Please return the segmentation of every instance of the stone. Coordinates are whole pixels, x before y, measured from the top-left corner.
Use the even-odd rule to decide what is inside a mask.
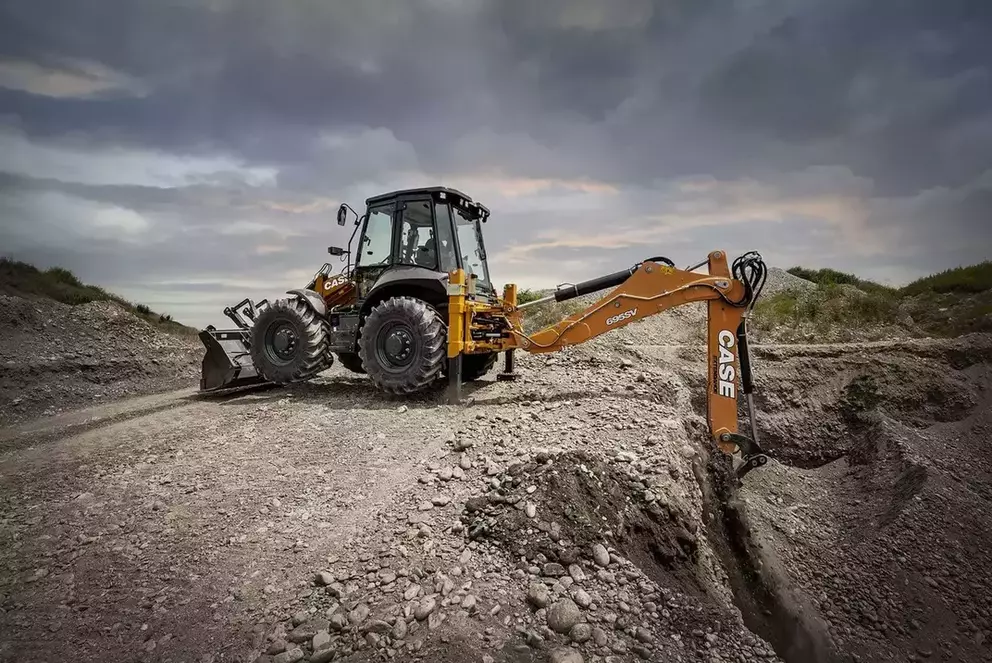
[[[336,578],[331,572],[327,571],[321,571],[316,574],[315,579],[316,584],[323,586],[329,586],[335,583]]]
[[[602,647],[607,644],[607,634],[602,628],[598,627],[594,627],[592,630],[592,638],[596,645]]]
[[[367,618],[370,612],[370,608],[367,604],[361,603],[348,614],[348,621],[354,625],[359,625]]]
[[[599,567],[605,567],[609,565],[610,561],[610,554],[602,544],[598,543],[592,547],[593,560]]]
[[[549,663],[583,663],[584,660],[582,654],[574,649],[568,648],[557,648],[551,652],[549,659]]]
[[[568,572],[573,581],[578,583],[582,582],[586,580],[586,576],[584,572],[580,566],[576,564],[571,564],[568,568]]]
[[[381,620],[373,620],[366,625],[363,630],[367,632],[371,632],[379,634],[383,634],[388,632],[392,629],[388,622]]]
[[[434,612],[437,606],[436,601],[433,597],[427,597],[419,603],[414,612],[414,616],[418,621],[422,621],[428,618],[430,614]]]
[[[273,660],[273,663],[297,663],[304,659],[304,652],[299,648],[294,648],[276,656]]]
[[[592,599],[588,592],[580,588],[576,588],[572,593],[572,597],[576,604],[582,608],[588,608],[592,603]]]
[[[335,647],[328,647],[316,652],[312,655],[308,661],[308,663],[329,663],[336,657],[337,653]]]
[[[562,599],[551,605],[547,610],[547,621],[549,628],[558,633],[567,635],[574,626],[581,621],[581,613],[579,607],[570,599]]]
[[[330,643],[330,634],[326,631],[319,631],[312,639],[312,648],[315,652],[326,646]]]
[[[310,641],[316,634],[316,630],[311,624],[301,624],[288,634],[287,639],[291,642],[298,644]]]
[[[559,563],[550,562],[545,564],[542,570],[542,574],[547,577],[557,578],[565,575],[566,571]]]
[[[403,596],[404,600],[408,601],[412,600],[418,596],[421,590],[421,586],[418,584],[411,584],[404,592]]]
[[[403,640],[406,636],[408,629],[406,621],[401,616],[397,620],[391,631],[392,638],[395,640]]]
[[[569,633],[569,637],[574,643],[581,644],[587,642],[592,636],[592,627],[586,623],[579,623],[572,627]]]
[[[532,583],[528,589],[527,598],[528,603],[538,609],[547,607],[550,601],[549,591],[546,585],[539,583]]]

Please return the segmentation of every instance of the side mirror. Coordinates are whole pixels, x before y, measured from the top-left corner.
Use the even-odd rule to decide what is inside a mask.
[[[332,246],[328,248],[328,253],[333,256],[341,256],[350,253],[346,250],[340,247]]]
[[[339,208],[337,212],[337,225],[342,226],[346,225],[348,207],[343,203]]]

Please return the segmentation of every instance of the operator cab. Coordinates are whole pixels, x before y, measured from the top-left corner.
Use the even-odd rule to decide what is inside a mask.
[[[481,226],[489,217],[489,210],[459,191],[444,186],[396,191],[368,198],[366,214],[357,221],[362,225],[355,256],[354,272],[361,298],[383,283],[385,276],[408,279],[430,278],[444,278],[457,269],[462,269],[475,280],[475,287],[479,294],[488,297],[496,294],[490,279]]]

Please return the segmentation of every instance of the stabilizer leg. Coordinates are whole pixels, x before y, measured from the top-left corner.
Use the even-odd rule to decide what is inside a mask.
[[[462,375],[463,357],[462,353],[455,356],[449,359],[449,368],[448,373],[449,381],[447,389],[447,399],[449,404],[457,404],[461,402]]]
[[[515,371],[514,350],[510,349],[504,352],[504,356],[505,362],[503,371],[497,374],[497,381],[515,381],[519,376]]]

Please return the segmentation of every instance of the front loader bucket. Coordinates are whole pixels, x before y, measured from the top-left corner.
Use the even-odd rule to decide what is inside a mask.
[[[246,330],[220,330],[209,329],[200,332],[199,337],[207,350],[203,358],[200,385],[200,392],[210,392],[266,384],[266,380],[259,375],[251,359],[248,342],[250,332]]]

